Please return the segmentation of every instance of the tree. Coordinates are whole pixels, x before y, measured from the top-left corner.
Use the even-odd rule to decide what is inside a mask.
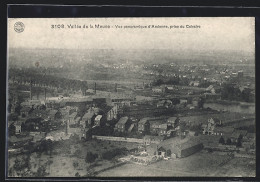
[[[82,153],[83,152],[79,149],[77,149],[74,153],[75,156],[79,157]]]
[[[93,163],[96,159],[98,156],[97,154],[93,154],[92,152],[87,152],[87,154],[85,158],[85,162],[88,163]]]
[[[17,172],[19,172],[16,174],[20,175],[24,175],[22,174],[27,170],[25,169],[30,170],[31,166],[30,161],[30,155],[24,155],[26,156],[18,157],[15,159],[15,163],[13,167],[13,169]]]
[[[122,108],[123,113],[129,112],[130,111],[130,107],[126,105],[125,104]]]
[[[205,102],[206,101],[202,98],[200,98],[198,102],[198,108],[203,108],[203,106]]]
[[[166,151],[168,157],[172,156],[171,155],[171,150],[170,149]]]
[[[22,107],[21,106],[20,104],[17,104],[13,107],[15,107],[14,111],[15,109],[15,114],[16,112],[19,116],[20,115],[20,111]]]
[[[237,144],[236,142],[236,147],[241,147],[242,145],[241,139],[238,139]]]
[[[227,145],[231,145],[231,143],[232,143],[230,138],[228,138],[226,142]]]
[[[46,167],[47,166],[43,165],[38,168],[35,176],[39,177],[43,177],[47,175],[46,168]]]
[[[180,122],[179,125],[180,127],[180,131],[183,132],[186,130],[186,123],[184,122]]]
[[[220,145],[221,144],[224,144],[225,142],[224,138],[223,137],[222,135],[219,140]]]
[[[51,157],[53,148],[53,144],[52,140],[48,139],[46,143],[47,145],[47,150],[49,150],[50,157]]]
[[[46,110],[46,107],[43,103],[40,107],[41,110]]]
[[[73,167],[76,168],[77,168],[79,164],[77,163],[79,162],[75,161],[73,163]]]

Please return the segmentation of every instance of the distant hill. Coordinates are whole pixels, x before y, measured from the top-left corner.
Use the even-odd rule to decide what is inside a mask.
[[[11,48],[9,51],[9,66],[28,67],[34,67],[36,62],[39,62],[41,67],[66,67],[71,68],[77,65],[82,66],[80,65],[90,64],[100,65],[126,63],[126,62],[134,64],[161,64],[170,62],[183,63],[192,63],[196,64],[203,63],[228,63],[226,64],[238,63],[242,60],[243,62],[253,64],[254,62],[254,54],[246,52],[227,51],[195,52],[191,50],[176,51],[168,49],[150,49],[128,50],[122,49],[118,50],[108,49],[79,49],[81,50],[73,49],[28,49]]]

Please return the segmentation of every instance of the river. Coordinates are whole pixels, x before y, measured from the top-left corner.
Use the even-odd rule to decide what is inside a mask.
[[[247,104],[231,103],[226,104],[218,103],[204,103],[204,108],[208,108],[208,107],[215,110],[220,110],[232,112],[245,113],[251,114],[255,114],[255,104]]]

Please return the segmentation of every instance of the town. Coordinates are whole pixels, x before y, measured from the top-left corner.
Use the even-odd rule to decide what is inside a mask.
[[[32,60],[31,66],[16,66],[11,59],[16,56],[11,54],[8,77],[8,113],[7,117],[8,137],[8,175],[12,177],[55,177],[126,176],[202,176],[255,176],[255,85],[254,64],[244,57],[228,62],[221,62],[167,60],[160,62],[134,62],[130,60],[114,62],[97,61],[85,65],[81,62],[77,64],[67,60],[62,61],[67,64],[50,67],[43,66],[38,52],[38,57]],[[50,59],[55,59],[64,53],[51,53]],[[70,59],[78,59],[71,52]],[[236,171],[231,170],[236,165]],[[77,74],[71,75],[72,71]]]

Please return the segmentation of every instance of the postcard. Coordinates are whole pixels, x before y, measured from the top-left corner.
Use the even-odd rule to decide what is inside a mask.
[[[7,176],[16,178],[35,177],[149,177],[256,177],[255,108],[255,17],[153,17],[148,18],[8,18],[7,105],[6,128],[8,132],[6,138],[7,150]]]

